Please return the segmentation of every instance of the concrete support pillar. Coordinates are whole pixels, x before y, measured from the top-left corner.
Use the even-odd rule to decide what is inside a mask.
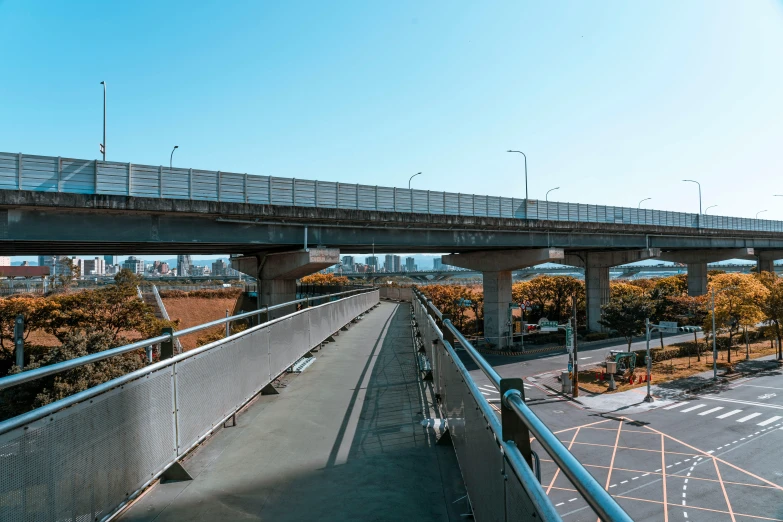
[[[484,334],[489,344],[498,349],[505,348],[508,344],[508,307],[512,300],[511,287],[511,271],[553,261],[562,261],[564,257],[564,249],[550,248],[542,249],[526,249],[495,251],[481,251],[441,256],[443,263],[448,265],[480,271],[483,275],[484,295]]]
[[[297,251],[278,253],[260,253],[255,255],[231,258],[232,267],[257,279],[258,283],[258,307],[270,306],[296,300],[296,281],[300,278],[339,263],[339,249],[323,248],[312,248]],[[268,320],[284,316],[295,311],[297,306],[293,305],[269,312]]]
[[[636,262],[659,256],[661,249],[651,248],[652,249],[601,252],[587,251],[570,253],[564,257],[564,264],[585,268],[585,279],[587,322],[590,331],[600,331],[604,329],[599,322],[602,316],[601,307],[610,301],[610,267]]]
[[[609,302],[610,294],[610,281],[609,266],[604,266],[600,264],[588,264],[585,268],[585,282],[587,317],[588,329],[592,331],[600,331],[604,329],[599,322],[602,316],[601,307]]]
[[[690,250],[684,250],[663,252],[660,256],[661,260],[687,264],[688,270],[688,292],[690,296],[697,296],[707,294],[707,264],[732,259],[755,259],[754,248],[736,248],[734,249]]]
[[[484,310],[484,337],[492,344],[498,346],[506,346],[510,327],[507,323],[508,309],[512,299],[511,289],[512,283],[512,271],[498,271],[496,272],[483,272]]]
[[[708,271],[707,263],[687,263],[688,296],[698,296],[705,295],[707,292],[708,279],[707,275]]]
[[[777,250],[775,251],[764,251],[756,253],[757,271],[760,272],[765,271],[774,273],[774,261],[778,259],[783,259],[783,251]]]

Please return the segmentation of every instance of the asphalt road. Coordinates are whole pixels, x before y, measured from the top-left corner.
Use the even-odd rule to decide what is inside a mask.
[[[783,520],[783,371],[774,370],[715,389],[708,389],[696,395],[682,395],[675,401],[660,401],[659,407],[627,415],[618,412],[603,414],[560,397],[526,378],[525,393],[527,403],[636,521],[740,521]],[[542,483],[563,519],[569,521],[595,521],[597,517],[567,479],[559,471],[535,440],[532,447],[542,459]],[[568,360],[563,353],[523,361],[504,358],[492,362],[501,376],[527,378],[564,368]],[[499,394],[478,369],[472,373],[491,403],[497,404]],[[580,351],[580,363],[601,362],[609,347]],[[677,337],[670,337],[667,342],[677,342]]]

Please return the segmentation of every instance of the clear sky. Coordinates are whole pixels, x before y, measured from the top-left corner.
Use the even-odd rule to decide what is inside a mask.
[[[770,219],[783,219],[783,179],[780,159],[783,147],[783,2],[770,0],[516,2],[418,1],[261,2],[39,2],[0,0],[0,151],[97,159],[102,130],[102,79],[108,83],[107,159],[165,165],[175,143],[174,165],[345,182],[405,186],[411,173],[424,172],[413,181],[419,188],[524,197],[522,156],[504,152],[512,147],[528,154],[530,198],[542,198],[547,189],[559,186],[551,200],[630,206],[649,196],[648,207],[698,212],[698,187],[680,180],[688,178],[702,181],[704,208],[718,204],[710,213],[752,217],[761,209]]]

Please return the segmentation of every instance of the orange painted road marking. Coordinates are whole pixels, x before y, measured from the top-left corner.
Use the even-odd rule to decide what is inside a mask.
[[[664,522],[668,522],[668,510],[667,497],[666,474],[662,472],[663,498]],[[662,467],[662,471],[666,469],[665,458],[665,439],[662,433],[661,435],[661,451]]]
[[[545,493],[548,494],[552,488],[560,472],[559,466],[556,470],[554,475]],[[577,428],[569,444],[568,449],[570,451],[579,433],[581,428]]]
[[[726,501],[728,510],[733,522],[737,522],[736,521],[734,514],[732,510],[731,504],[726,491],[718,465],[717,460],[713,457],[713,461],[723,494]]]
[[[783,487],[776,484],[754,474],[729,462],[714,456],[675,438],[648,426],[644,426],[648,429],[683,445],[696,451],[700,452],[700,455],[705,457],[714,459],[721,463],[733,468],[769,485],[778,490],[783,491]]]

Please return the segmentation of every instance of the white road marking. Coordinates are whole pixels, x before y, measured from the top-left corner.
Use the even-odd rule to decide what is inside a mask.
[[[744,410],[737,409],[739,410],[734,410],[727,413],[725,413],[716,417],[718,419],[723,419],[742,412]]]
[[[702,416],[707,415],[714,412],[724,409],[723,407],[716,407],[700,413],[698,415]]]
[[[684,410],[681,410],[681,413],[685,413],[690,412],[695,410],[700,409],[706,406],[706,404],[698,404],[700,405],[693,406]]]
[[[739,419],[737,419],[737,422],[742,423],[761,415],[761,413],[754,413]]]
[[[774,416],[769,419],[765,421],[761,422],[756,425],[760,426],[765,426],[774,422],[782,418],[781,416]]]
[[[708,400],[718,401],[744,405],[783,410],[783,405],[777,405],[765,403],[750,401],[735,399],[712,397],[704,396],[703,399]]]
[[[565,504],[565,502],[561,502],[557,504],[556,503],[555,507],[558,507],[564,504]]]
[[[741,384],[736,387],[744,386],[745,387],[752,387],[769,389],[782,390],[783,390],[783,388],[774,387],[755,385],[745,384]]]
[[[678,408],[688,403],[686,402],[681,402],[662,408],[665,410],[669,410],[673,409]]]

